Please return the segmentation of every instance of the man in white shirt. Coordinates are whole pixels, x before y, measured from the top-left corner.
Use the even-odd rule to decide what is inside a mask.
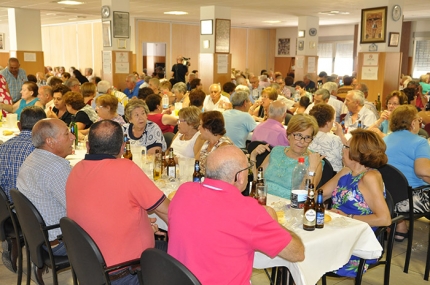
[[[343,102],[337,99],[337,93],[338,87],[336,83],[334,82],[327,82],[323,84],[322,89],[324,89],[328,90],[330,94],[330,98],[328,102],[327,103],[332,106],[335,110],[336,116],[336,122],[340,122],[340,114],[344,114],[348,111],[347,110],[343,110],[344,106]]]
[[[210,111],[220,109],[222,110],[227,109],[231,109],[231,104],[228,98],[224,96],[221,96],[221,88],[219,84],[212,84],[209,89],[210,91],[210,95],[207,95],[204,101],[203,105],[204,111]]]
[[[363,92],[356,90],[352,90],[347,93],[345,100],[345,104],[348,110],[348,112],[346,116],[344,125],[347,130],[347,133],[349,133],[353,130],[359,127],[359,122],[361,122],[361,128],[365,129],[372,125],[376,120],[376,118],[372,111],[365,107],[364,106],[364,100],[365,100]]]

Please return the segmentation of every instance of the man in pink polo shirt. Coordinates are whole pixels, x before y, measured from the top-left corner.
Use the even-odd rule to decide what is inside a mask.
[[[203,183],[190,182],[181,185],[171,203],[169,210],[169,246],[168,253],[175,257],[194,273],[201,283],[206,285],[217,284],[232,284],[237,285],[250,284],[254,254],[256,250],[260,251],[272,257],[279,256],[293,262],[304,260],[304,247],[299,237],[278,224],[273,208],[271,214],[253,198],[242,196],[241,192],[246,188],[249,166],[246,157],[240,149],[235,146],[225,146],[217,149],[208,156],[206,168],[206,177]]]

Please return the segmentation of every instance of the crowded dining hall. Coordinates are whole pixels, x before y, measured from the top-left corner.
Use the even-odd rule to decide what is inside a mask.
[[[307,12],[297,3],[250,3],[236,2],[220,7],[207,0],[194,4],[167,0],[163,4],[150,0],[151,6],[129,1],[110,0],[97,4],[77,1],[69,16],[61,15],[62,1],[48,6],[37,0],[29,8],[18,3],[0,11],[0,52],[0,284],[92,284],[135,285],[146,284],[272,284],[425,284],[429,277],[430,161],[430,37],[427,30],[430,5],[422,0],[418,4],[363,1],[354,5],[303,0]],[[26,26],[17,24],[25,18]]]

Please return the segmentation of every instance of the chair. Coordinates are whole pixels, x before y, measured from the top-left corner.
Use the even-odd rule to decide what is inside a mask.
[[[384,277],[384,285],[389,285],[391,265],[392,252],[394,240],[395,230],[398,221],[402,220],[405,217],[399,216],[394,212],[394,207],[395,205],[392,197],[388,190],[386,193],[386,201],[392,220],[390,226],[382,226],[377,228],[374,233],[381,245],[384,250],[385,246],[385,236],[387,232],[387,246],[385,251],[382,252],[381,256],[377,262],[369,265],[368,270],[382,264],[385,264]],[[355,285],[360,285],[362,281],[362,276],[364,273],[365,264],[366,260],[360,257],[360,260],[355,279]],[[331,272],[327,272],[322,278],[322,285],[326,285],[326,276],[337,277],[343,277],[338,275]],[[386,257],[385,260],[381,260],[385,252]],[[390,231],[388,235],[387,229],[390,228]]]
[[[15,189],[10,191],[18,218],[24,237],[26,248],[27,257],[30,256],[27,260],[27,277],[28,285],[31,274],[31,265],[30,260],[39,268],[43,268],[45,265],[51,268],[53,277],[53,284],[58,285],[57,271],[70,267],[70,266],[67,256],[53,256],[48,237],[48,230],[60,227],[58,224],[49,226],[46,225],[41,215],[35,207],[22,193]],[[48,250],[46,250],[41,246],[45,245]]]
[[[425,138],[426,139],[430,138],[429,137],[428,131],[425,129],[420,128],[418,134],[420,136]]]
[[[427,123],[424,127],[424,129],[429,135],[430,133],[430,122],[428,125]]]
[[[387,164],[379,169],[380,172],[383,178],[386,189],[389,191],[393,198],[394,204],[407,199],[409,200],[409,212],[403,213],[397,213],[402,215],[405,219],[409,221],[409,225],[407,250],[406,255],[404,267],[404,272],[408,273],[409,264],[411,256],[412,251],[412,247],[414,228],[414,220],[424,216],[428,216],[429,213],[413,213],[413,190],[418,190],[423,187],[421,187],[413,189],[409,186],[406,177],[398,169],[391,165]],[[429,186],[422,186],[427,187]]]
[[[284,125],[287,126],[288,126],[288,124],[290,120],[293,116],[293,114],[287,112],[286,115],[284,122]]]
[[[170,146],[172,142],[173,138],[175,135],[174,133],[170,132],[165,132],[167,133],[163,133],[164,138],[166,142],[167,149],[169,149]]]
[[[114,266],[107,267],[104,258],[94,240],[90,237],[86,231],[81,228],[78,224],[68,217],[65,217],[60,220],[60,224],[63,236],[63,240],[65,243],[73,272],[76,276],[80,284],[111,284],[108,273],[135,264],[139,264],[140,260],[136,259],[131,261],[122,263]]]
[[[10,203],[3,189],[0,186],[0,240],[5,241],[9,239],[15,239],[19,242],[18,247],[18,261],[17,272],[18,276],[17,281],[17,285],[21,284],[23,268],[22,247],[24,243],[19,224],[16,217],[16,214],[12,212],[13,204]]]
[[[318,189],[330,180],[335,174],[335,173],[331,164],[325,157],[324,160],[324,165],[321,179],[316,189]]]
[[[144,285],[199,285],[201,284],[191,271],[190,271],[180,262],[168,254],[156,248],[150,248],[143,251],[140,261],[142,279]]]
[[[261,141],[253,141],[248,144],[247,149],[249,154],[259,145],[268,143]],[[256,168],[258,168],[263,162],[266,157],[269,153],[268,151],[267,151],[262,154],[256,156]],[[269,148],[272,149],[273,147],[269,145]]]

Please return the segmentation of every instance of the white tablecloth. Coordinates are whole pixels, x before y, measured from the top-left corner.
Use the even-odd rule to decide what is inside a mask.
[[[293,226],[293,231],[301,238],[305,246],[305,261],[293,263],[279,257],[271,258],[260,252],[256,252],[254,259],[254,268],[262,269],[279,266],[285,266],[290,270],[297,285],[306,284],[316,284],[324,273],[338,269],[347,263],[352,254],[367,259],[379,258],[382,252],[382,248],[369,225],[363,222],[345,217],[340,216],[331,212],[332,222],[327,223],[323,229],[316,229],[313,231],[307,231],[303,230],[301,225]],[[275,201],[286,201],[286,200],[275,196],[269,195],[268,200],[268,205]],[[303,211],[294,209],[289,211]]]
[[[17,127],[13,128],[11,128],[7,127],[5,122],[3,122],[1,127],[0,128],[0,140],[4,142],[5,142],[14,137],[20,133],[19,129]],[[5,135],[4,136],[3,131],[11,131],[14,133],[10,135]]]

